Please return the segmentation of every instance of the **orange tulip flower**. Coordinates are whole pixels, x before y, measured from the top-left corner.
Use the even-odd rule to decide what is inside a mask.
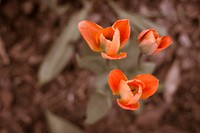
[[[130,80],[127,79],[123,72],[118,69],[115,69],[111,71],[108,78],[108,82],[113,94],[116,95],[120,95],[120,99],[117,99],[117,102],[120,107],[124,109],[131,110],[137,110],[139,107],[139,99],[145,99],[151,96],[157,91],[159,84],[159,82],[157,78],[150,74],[144,74],[138,75],[134,77]]]
[[[111,27],[103,28],[100,26],[92,22],[85,20],[81,21],[78,25],[78,28],[81,34],[91,49],[92,50],[95,52],[101,52],[102,57],[106,59],[112,60],[126,58],[126,52],[120,52],[119,54],[119,50],[122,49],[125,44],[128,40],[130,35],[130,29],[129,20],[125,19],[121,19],[123,20],[117,20]]]
[[[162,36],[160,37],[158,33],[155,31],[157,30],[155,30],[151,28],[152,29],[148,29],[141,32],[138,36],[139,47],[142,53],[148,55],[156,54],[163,50],[172,44],[172,38],[168,36]]]

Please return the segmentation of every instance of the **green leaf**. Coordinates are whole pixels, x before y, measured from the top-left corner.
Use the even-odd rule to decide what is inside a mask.
[[[135,13],[136,20],[139,20],[138,23],[143,23],[141,24],[145,25],[145,29],[150,28],[154,28],[155,29],[162,35],[166,35],[167,33],[167,29],[165,27],[161,26],[146,18],[141,16],[142,15],[136,14]],[[144,30],[144,29],[140,29],[143,30]]]
[[[72,41],[76,40],[79,36],[77,35],[78,31],[77,26],[78,22],[83,19],[87,16],[87,13],[91,7],[91,5],[87,3],[83,9],[76,14],[73,15],[64,29],[64,30],[55,42],[49,51],[41,65],[39,69],[38,77],[39,81],[40,84],[44,84],[50,81],[51,80],[60,73],[69,62],[74,52],[74,49],[72,45],[71,44]],[[75,37],[76,35],[76,39]]]
[[[76,58],[76,59],[78,63],[79,67],[90,70],[91,71],[96,74],[101,74],[105,72],[107,68],[106,67],[106,60],[99,56],[88,56],[80,57],[77,53]]]
[[[161,82],[160,81],[159,86],[157,92],[163,92],[165,87],[164,88],[164,84]]]
[[[168,34],[166,32],[166,28],[163,27],[158,25],[152,21],[146,18],[141,16],[141,15],[134,13],[130,13],[126,11],[121,8],[116,4],[114,3],[116,2],[110,1],[109,0],[109,4],[113,9],[116,13],[117,14],[118,14],[120,18],[126,18],[130,19],[130,24],[131,22],[132,27],[137,28],[140,30],[144,30],[149,28],[153,28],[157,30],[157,31],[163,35],[164,35]],[[138,29],[132,29],[136,31]]]
[[[139,73],[151,73],[149,74],[153,73],[156,67],[156,64],[151,62],[143,62],[145,63],[141,63],[140,69]]]
[[[44,84],[50,81],[51,80],[60,73],[70,60],[73,54],[74,50],[72,46],[68,46],[64,47],[59,47],[55,49],[51,49],[51,50],[48,55],[47,55],[45,59],[40,67],[39,72],[39,80],[40,84]]]
[[[105,95],[95,92],[91,97],[89,100],[89,101],[86,112],[86,121],[85,119],[86,124],[92,124],[96,122],[105,116],[108,112],[111,106],[111,102],[109,98]]]
[[[82,54],[82,55],[87,56],[100,56],[100,53],[99,52],[95,52],[91,50],[87,43],[86,44],[85,39],[84,41],[82,37],[83,42],[82,40],[80,47]]]
[[[105,86],[107,85],[108,81],[108,75],[110,74],[106,73],[101,74],[97,75],[95,79],[95,83],[94,84],[97,89],[97,91],[105,94]]]
[[[140,115],[144,109],[144,105],[145,107],[144,102],[145,101],[141,100],[139,101],[140,105],[140,106],[137,111],[136,109],[134,112],[135,115]]]
[[[139,54],[140,54],[140,51],[137,45],[137,40],[135,36],[134,36],[132,40],[128,42],[131,43],[124,49],[127,53],[127,58],[124,58],[126,59],[120,61],[120,65],[124,71],[125,70],[133,69],[133,67],[137,66]]]
[[[46,111],[45,114],[47,121],[47,122],[49,126],[50,133],[84,133],[83,131],[76,126],[70,122],[62,118],[57,116],[49,111]]]

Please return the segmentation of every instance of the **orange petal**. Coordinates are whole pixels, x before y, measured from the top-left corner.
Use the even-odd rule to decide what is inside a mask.
[[[141,32],[138,36],[138,39],[137,37],[139,44],[142,40],[143,42],[143,39],[149,39],[153,42],[155,42],[155,38],[156,40],[159,36],[159,35],[155,30],[151,28],[152,29],[148,29]]]
[[[111,89],[113,94],[116,95],[114,94],[119,94],[119,85],[121,80],[127,81],[127,77],[125,76],[123,72],[118,69],[115,69],[111,71],[108,77],[108,83]]]
[[[105,52],[106,50],[107,52],[107,47],[111,45],[111,41],[105,38],[106,37],[102,34],[100,34],[99,38],[100,42],[99,40],[101,46]]]
[[[115,32],[113,36],[111,45],[107,46],[107,51],[105,52],[109,55],[114,55],[118,53],[120,46],[120,33],[118,29],[116,28]]]
[[[122,101],[118,99],[117,98],[117,102],[120,107],[127,110],[137,110],[139,107],[139,102],[135,103],[136,104],[127,105],[122,102],[124,101]]]
[[[106,53],[102,52],[101,51],[101,55],[103,58],[111,60],[122,59],[126,58],[127,55],[126,52],[120,52],[119,54],[113,55],[107,55]]]
[[[142,89],[145,88],[145,84],[141,81],[136,79],[131,79],[133,80],[129,80],[128,85],[130,86],[139,87],[139,85]]]
[[[129,20],[127,19],[123,19],[116,21],[113,25],[112,27],[115,29],[118,28],[120,32],[120,49],[123,47],[128,40],[130,36],[130,27]]]
[[[149,40],[151,42],[155,42],[156,40],[154,34],[155,33],[151,30],[148,31],[150,32],[148,32],[143,36],[141,41],[143,41],[145,38],[145,40]]]
[[[152,54],[156,54],[163,50],[171,45],[173,41],[172,42],[172,38],[168,36],[164,36],[160,38],[160,44],[159,42],[158,47],[157,50]]]
[[[139,45],[139,48],[142,54],[150,55],[154,53],[157,49],[158,46],[156,42],[154,41],[153,43],[151,40],[145,39],[144,40],[143,39]]]
[[[112,41],[109,40],[105,38],[103,34],[100,35],[100,42],[102,46],[105,45],[105,51],[107,55],[116,55],[118,53],[120,45],[120,36],[119,31],[117,28],[112,38]]]
[[[157,78],[150,74],[140,74],[142,75],[138,75],[133,78],[134,79],[140,80],[141,81],[145,84],[145,88],[142,89],[142,94],[141,99],[145,99],[149,97],[150,96],[151,96],[157,91],[159,84],[159,80]]]
[[[112,27],[108,27],[106,28],[105,28],[99,31],[96,36],[96,42],[100,43],[100,36],[102,33],[105,38],[106,39],[112,41],[113,36],[115,31]]]
[[[159,33],[155,30],[152,28],[151,29],[153,32],[155,39],[159,38]]]
[[[142,89],[140,85],[135,87],[138,87],[138,92],[135,94],[134,95],[131,89],[128,84],[128,82],[131,82],[129,81],[127,81],[121,80],[119,86],[119,92],[121,99],[119,100],[123,101],[123,103],[127,105],[131,105],[137,103],[140,98],[142,94]],[[133,81],[135,80],[131,81],[132,82],[135,82]]]
[[[79,21],[78,28],[81,34],[91,49],[96,52],[101,52],[102,50],[102,48],[101,48],[99,43],[97,42],[96,41],[96,37],[97,33],[103,29],[102,27],[94,23],[89,21],[84,20],[80,22]]]
[[[126,82],[127,81],[121,80],[119,86],[119,94],[121,98],[122,101],[123,99],[123,103],[127,104],[132,101],[132,99],[133,97],[134,99],[133,103],[136,103],[139,99],[139,97],[134,98],[135,97],[134,96],[130,88]]]
[[[143,30],[138,36],[137,40],[140,42],[143,37],[146,33],[150,31],[150,29],[146,29],[148,30]]]

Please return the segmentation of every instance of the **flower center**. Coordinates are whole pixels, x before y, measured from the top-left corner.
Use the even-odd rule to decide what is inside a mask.
[[[134,95],[138,93],[139,88],[134,86],[129,85],[129,86],[131,90],[131,91]]]
[[[105,36],[106,39],[110,41],[112,41],[113,37],[114,36]]]

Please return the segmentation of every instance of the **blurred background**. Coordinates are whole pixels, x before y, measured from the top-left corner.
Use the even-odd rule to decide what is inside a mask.
[[[176,133],[200,133],[200,78],[199,74],[200,68],[200,2],[199,0],[133,0],[103,0],[99,1],[69,0],[0,0],[0,133],[89,133]],[[157,29],[161,35],[170,35],[173,39],[173,44],[165,51],[157,55],[143,59],[156,63],[154,67],[151,71],[160,81],[160,87],[158,92],[143,103],[143,108],[139,111],[134,112],[120,109],[113,98],[112,105],[104,116],[98,120],[89,124],[85,123],[87,116],[87,105],[90,98],[94,91],[94,82],[101,81],[95,72],[94,67],[90,68],[90,61],[84,64],[80,57],[85,57],[85,53],[90,54],[84,51],[90,51],[87,45],[78,32],[77,25],[81,20],[86,19],[99,24],[104,27],[112,25],[116,20],[122,18],[129,18],[131,22],[132,34],[132,38],[137,37],[138,33],[147,28],[151,27]],[[135,62],[134,57],[129,59],[127,64],[131,67],[131,62]],[[137,42],[133,44],[137,46]],[[134,76],[131,72],[130,75]]]

